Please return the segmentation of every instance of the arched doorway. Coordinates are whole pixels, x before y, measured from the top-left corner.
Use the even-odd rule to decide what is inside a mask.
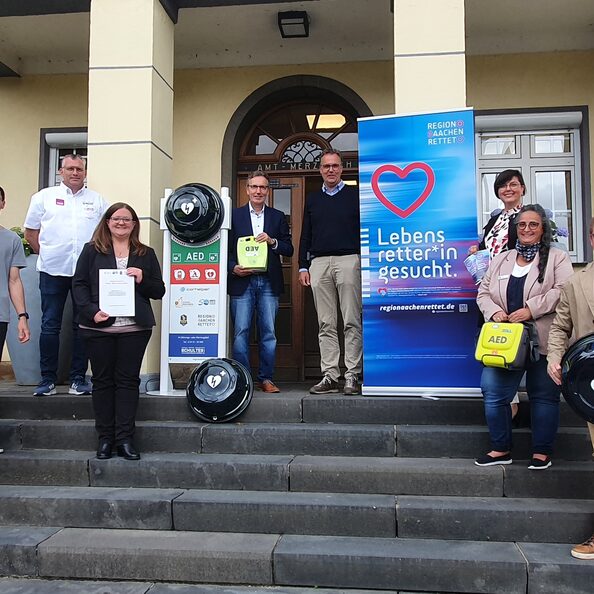
[[[320,186],[319,159],[322,151],[329,147],[340,150],[343,156],[344,168],[343,179],[348,183],[357,184],[358,172],[357,147],[357,117],[369,114],[366,105],[362,114],[345,100],[343,96],[324,90],[291,86],[282,93],[278,90],[260,99],[244,116],[234,139],[234,178],[231,186],[234,190],[236,207],[247,203],[245,181],[249,172],[258,169],[266,170],[271,178],[269,204],[284,212],[291,229],[295,251],[294,258],[283,261],[285,292],[281,299],[277,323],[277,363],[276,378],[280,380],[299,380],[320,375],[317,335],[317,319],[310,290],[304,290],[298,283],[298,252],[304,202],[307,193]],[[251,359],[254,365],[257,360],[257,338],[254,331],[252,335]]]

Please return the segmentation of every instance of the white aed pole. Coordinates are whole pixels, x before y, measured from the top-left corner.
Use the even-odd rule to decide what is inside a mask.
[[[212,237],[200,242],[193,243],[180,240],[167,226],[165,215],[168,201],[174,190],[166,189],[161,203],[160,218],[160,229],[164,231],[163,244],[163,278],[167,289],[162,302],[160,358],[160,386],[158,392],[148,392],[154,395],[175,395],[170,369],[170,363],[199,364],[207,359],[227,357],[228,306],[227,287],[228,236],[231,225],[231,201],[228,187],[221,187],[220,199],[223,215],[221,226]],[[183,211],[188,215],[191,208]],[[176,194],[185,188],[176,189]],[[200,225],[199,218],[196,225]]]

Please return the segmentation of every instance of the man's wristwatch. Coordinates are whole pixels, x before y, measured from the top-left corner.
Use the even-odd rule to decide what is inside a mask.
[[[29,320],[30,318],[29,314],[26,312],[21,313],[17,314],[17,318],[20,319],[21,317],[25,317],[25,319]]]

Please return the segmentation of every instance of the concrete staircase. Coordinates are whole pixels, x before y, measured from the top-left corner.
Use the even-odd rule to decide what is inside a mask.
[[[294,593],[407,592],[591,594],[594,590],[594,562],[573,560],[569,555],[570,545],[588,537],[594,527],[594,467],[586,425],[564,405],[553,468],[540,472],[528,471],[530,430],[516,430],[513,466],[479,469],[472,460],[489,447],[480,400],[326,396],[308,396],[304,386],[284,386],[281,395],[257,394],[239,423],[209,426],[194,421],[183,395],[168,397],[142,396],[136,442],[143,456],[139,462],[94,459],[96,443],[90,398],[61,395],[36,400],[27,390],[5,383],[0,389],[0,477],[0,577],[0,593],[227,594]]]

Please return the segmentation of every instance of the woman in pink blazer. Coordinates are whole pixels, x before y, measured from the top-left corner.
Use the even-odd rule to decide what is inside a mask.
[[[493,260],[479,288],[477,303],[486,320],[497,322],[517,322],[534,321],[538,335],[540,360],[526,364],[526,386],[530,404],[532,432],[532,458],[529,468],[535,470],[547,469],[551,464],[550,458],[559,422],[560,389],[547,374],[547,347],[549,330],[554,317],[562,286],[572,273],[571,261],[565,251],[551,246],[551,226],[543,208],[537,204],[523,206],[515,221],[518,237],[515,248],[496,256]],[[484,367],[481,379],[481,388],[484,398],[485,414],[491,438],[491,451],[474,461],[479,467],[512,463],[512,422],[509,404],[517,391],[524,372],[490,367]]]

